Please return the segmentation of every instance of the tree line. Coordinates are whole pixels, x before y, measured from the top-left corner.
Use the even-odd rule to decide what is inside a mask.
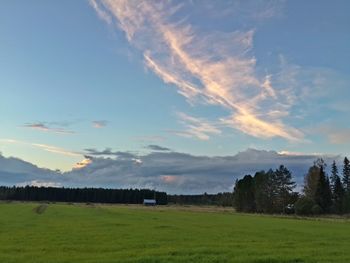
[[[163,205],[167,204],[167,193],[146,189],[115,189],[93,188],[67,188],[45,187],[38,187],[32,186],[18,187],[14,186],[12,187],[0,186],[0,200],[36,201],[66,202],[104,203],[136,204],[142,204],[144,199],[156,199],[157,204]]]
[[[276,170],[260,171],[253,176],[247,175],[241,179],[236,181],[234,189],[234,196],[233,203],[237,211],[263,213],[281,213],[285,214],[292,213],[307,215],[327,214],[330,213],[339,214],[350,213],[350,166],[348,158],[344,157],[342,173],[341,176],[334,160],[331,167],[331,175],[329,176],[325,173],[326,163],[321,159],[316,160],[310,168],[304,178],[304,184],[302,193],[294,192],[296,184],[291,173],[286,167],[282,165]]]
[[[228,207],[233,205],[233,194],[229,192],[225,192],[223,193],[211,194],[203,193],[205,194],[189,195],[168,195],[168,202],[169,204],[190,205],[212,205]]]

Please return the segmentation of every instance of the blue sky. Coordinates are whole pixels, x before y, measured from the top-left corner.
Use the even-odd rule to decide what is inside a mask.
[[[317,153],[348,155],[350,144],[349,104],[350,94],[350,30],[349,1],[217,1],[166,1],[28,1],[4,0],[0,4],[0,150],[4,156],[15,156],[42,167],[68,171],[88,153],[87,149],[119,151],[145,156],[153,151],[146,145],[159,145],[180,152],[203,156],[234,155],[248,148],[277,151],[292,155]]]

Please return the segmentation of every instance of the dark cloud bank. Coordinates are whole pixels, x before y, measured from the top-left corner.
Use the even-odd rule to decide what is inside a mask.
[[[280,154],[274,151],[266,151],[250,149],[232,156],[223,156],[217,157],[199,156],[164,150],[168,148],[148,147],[151,149],[158,150],[142,156],[128,152],[114,152],[110,149],[100,151],[93,149],[87,149],[86,153],[90,163],[82,168],[63,173],[40,168],[32,164],[16,158],[6,158],[0,155],[0,185],[23,185],[27,184],[84,187],[133,188],[153,188],[171,193],[214,193],[224,191],[231,191],[236,179],[248,174],[253,174],[258,170],[274,168],[281,164],[286,165],[292,172],[300,187],[303,182],[303,178],[308,168],[318,156],[312,155],[296,155]],[[341,156],[322,156],[329,165],[334,160],[341,164]]]

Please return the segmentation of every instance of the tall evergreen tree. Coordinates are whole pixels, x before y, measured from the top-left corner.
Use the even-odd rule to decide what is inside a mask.
[[[334,194],[334,190],[336,182],[339,177],[338,173],[338,169],[335,161],[333,161],[331,168],[331,174],[330,178],[331,188]]]
[[[296,186],[295,182],[292,180],[292,176],[291,172],[284,166],[282,165],[273,173],[275,174],[274,178],[274,182],[276,190],[276,202],[275,206],[276,212],[282,212],[284,213],[289,200],[293,190]]]
[[[342,179],[344,191],[343,206],[343,212],[345,213],[349,213],[350,211],[350,167],[349,160],[346,156],[344,159],[343,166],[343,170]]]
[[[314,200],[320,175],[320,168],[314,164],[314,165],[309,168],[308,172],[305,176],[304,181],[304,186],[303,191],[305,196],[310,199],[313,200]]]
[[[346,157],[344,158],[343,167],[343,183],[345,192],[348,193],[350,192],[350,163],[348,158]]]
[[[273,193],[274,195],[272,180],[273,171],[270,169],[268,172],[262,171],[256,173],[254,177],[254,194],[256,207],[256,211],[260,213],[272,213],[273,211]]]
[[[313,166],[310,167],[308,172],[305,176],[304,181],[304,187],[303,191],[306,197],[312,200],[315,200],[315,197],[320,178],[320,173],[322,168],[323,172],[327,165],[326,164],[322,158],[317,158],[319,159],[315,160]]]
[[[235,185],[234,192],[234,203],[235,207],[238,211],[249,212],[256,212],[255,207],[254,186],[254,181],[252,176],[251,175],[247,175],[242,178],[244,179],[237,180]]]
[[[338,173],[338,169],[335,161],[333,161],[331,169],[331,174],[330,178],[332,194],[332,202],[333,200],[332,211],[334,213],[341,214],[343,210],[343,209],[344,189],[339,175]]]
[[[339,214],[343,213],[344,207],[344,192],[343,185],[342,185],[340,177],[338,176],[334,184],[333,195],[333,212]]]
[[[316,190],[315,197],[314,201],[321,207],[323,212],[325,213],[329,213],[331,208],[332,202],[332,194],[331,192],[329,180],[324,171],[323,166],[321,166],[320,169],[319,179]]]

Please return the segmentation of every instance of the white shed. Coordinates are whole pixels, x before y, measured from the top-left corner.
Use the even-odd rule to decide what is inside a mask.
[[[155,206],[156,204],[156,200],[154,199],[144,199],[143,204],[146,206]]]

